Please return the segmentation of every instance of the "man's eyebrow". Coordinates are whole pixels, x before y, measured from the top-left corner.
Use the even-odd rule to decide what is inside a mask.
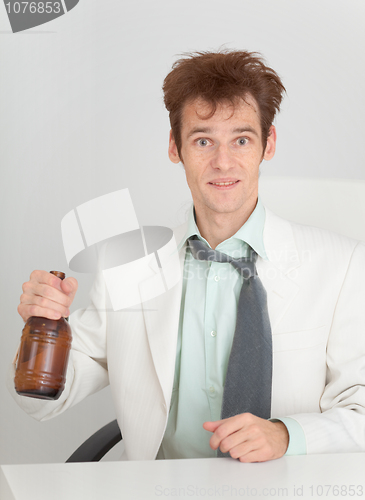
[[[211,128],[203,127],[195,127],[197,128],[193,128],[189,133],[187,137],[189,137],[188,138],[197,133],[205,133],[210,134],[212,133],[212,129]]]
[[[236,128],[232,130],[233,135],[239,133],[237,134],[248,132],[250,132],[258,137],[259,137],[259,133],[253,128],[250,126],[244,126],[242,127]],[[188,134],[188,138],[195,134],[200,133],[209,134],[213,133],[213,129],[212,129],[208,127],[196,127],[191,130]]]
[[[253,128],[250,126],[243,126],[245,127],[240,127],[233,130],[232,132],[235,133],[239,133],[250,132],[255,135],[259,137],[259,135],[257,131]]]

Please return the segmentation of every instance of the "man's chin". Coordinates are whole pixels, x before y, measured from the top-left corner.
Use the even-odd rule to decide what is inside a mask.
[[[242,212],[243,203],[236,204],[228,203],[216,202],[214,203],[207,203],[206,206],[207,209],[218,214],[233,214],[237,213],[238,214],[241,210]]]

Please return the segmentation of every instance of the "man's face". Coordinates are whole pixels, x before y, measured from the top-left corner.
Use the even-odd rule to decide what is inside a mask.
[[[204,100],[197,100],[184,106],[182,117],[181,137],[182,143],[180,160],[174,140],[170,132],[169,157],[175,163],[182,161],[184,167],[188,184],[191,191],[196,211],[199,215],[208,217],[215,214],[232,214],[243,217],[255,207],[258,191],[259,166],[263,159],[269,160],[273,157],[275,152],[276,134],[275,127],[271,127],[265,151],[263,149],[259,112],[256,102],[252,97],[248,96],[245,101],[241,100],[234,108],[229,103],[219,105],[214,115],[208,119],[202,119],[210,113],[210,106]]]

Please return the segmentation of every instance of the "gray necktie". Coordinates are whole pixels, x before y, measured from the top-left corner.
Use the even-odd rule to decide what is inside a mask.
[[[236,326],[228,365],[223,395],[221,419],[248,412],[265,419],[269,419],[271,415],[272,364],[272,338],[267,306],[267,294],[257,274],[256,265],[257,254],[251,248],[251,258],[245,258],[235,259],[225,254],[210,248],[203,242],[195,237],[188,238],[188,243],[194,259],[221,262],[229,262],[244,278],[238,302]],[[222,454],[218,449],[218,456],[229,456],[229,454]]]

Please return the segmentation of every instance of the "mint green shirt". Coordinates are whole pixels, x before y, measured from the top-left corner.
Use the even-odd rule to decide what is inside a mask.
[[[237,312],[237,306],[243,278],[230,264],[195,260],[187,248],[185,260],[174,381],[170,410],[167,427],[156,459],[200,458],[217,457],[217,451],[210,448],[209,441],[212,434],[202,428],[203,422],[220,420],[224,383],[234,334]],[[215,249],[238,259],[247,256],[250,245],[261,258],[267,259],[263,241],[263,231],[265,219],[265,210],[259,198],[255,209],[244,225],[230,238],[219,244]],[[290,439],[289,447],[286,454],[306,454],[305,436],[301,426],[292,418],[280,418],[288,428]],[[196,225],[193,206],[189,212],[187,231],[178,247],[179,251],[189,237],[196,235],[209,246],[208,242],[202,237]]]

